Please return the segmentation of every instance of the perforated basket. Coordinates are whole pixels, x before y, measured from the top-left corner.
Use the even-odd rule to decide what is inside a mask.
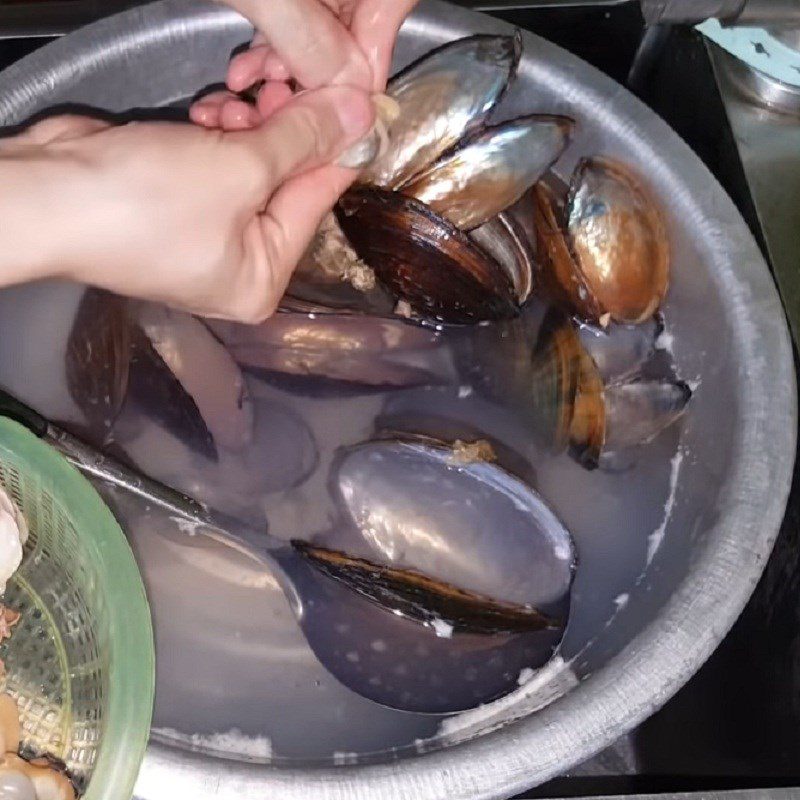
[[[58,454],[18,424],[0,416],[0,482],[22,510],[31,531],[21,567],[8,584],[4,602],[21,613],[21,620],[0,650],[6,669],[2,688],[17,700],[22,720],[22,751],[24,755],[48,754],[62,760],[88,800],[123,800],[130,797],[147,744],[154,695],[154,649],[150,614],[141,577],[123,532],[92,486]]]

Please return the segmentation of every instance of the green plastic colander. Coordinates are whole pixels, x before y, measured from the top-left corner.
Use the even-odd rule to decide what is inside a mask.
[[[0,655],[7,666],[3,689],[17,699],[22,723],[22,754],[49,754],[62,760],[88,800],[122,800],[131,796],[148,740],[154,696],[154,647],[151,620],[144,588],[134,557],[118,523],[89,482],[57,453],[16,422],[0,416],[0,482],[22,510],[31,530],[21,567],[8,584],[4,602],[22,614],[11,638],[0,645]]]

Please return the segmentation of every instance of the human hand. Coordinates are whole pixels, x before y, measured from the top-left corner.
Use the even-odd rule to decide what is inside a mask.
[[[368,131],[374,118],[368,94],[349,87],[330,87],[302,94],[253,130],[225,133],[177,123],[134,123],[118,126],[83,117],[53,117],[0,144],[0,172],[25,189],[27,216],[38,220],[38,236],[47,243],[41,274],[77,280],[123,294],[162,302],[206,316],[258,323],[274,311],[296,263],[308,245],[320,221],[344,189],[351,173],[323,167]],[[0,256],[0,278],[5,284],[18,282],[14,270],[29,242],[24,238]]]
[[[304,88],[316,88],[323,85],[350,84],[374,92],[383,92],[389,74],[393,49],[400,26],[418,0],[220,0],[248,18],[257,31],[250,49],[232,58],[227,77],[228,92],[216,93],[203,98],[192,106],[191,117],[198,124],[232,130],[247,128],[268,117],[289,100],[293,93],[288,82],[291,78]],[[263,82],[257,93],[255,107],[235,95]]]

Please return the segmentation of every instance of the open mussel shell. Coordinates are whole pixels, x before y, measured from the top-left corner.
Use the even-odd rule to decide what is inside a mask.
[[[638,323],[651,317],[659,306],[667,290],[669,278],[669,248],[666,229],[656,202],[626,167],[608,159],[592,158],[583,160],[578,166],[573,176],[567,213],[570,241],[577,262],[590,289],[605,312],[618,322]]]
[[[90,440],[100,446],[136,433],[127,426],[142,412],[166,428],[193,450],[215,461],[220,447],[236,450],[246,446],[252,434],[253,414],[244,380],[238,367],[220,343],[201,322],[190,315],[172,311],[156,304],[132,302],[100,290],[88,289],[79,308],[67,345],[66,368],[70,392],[85,416]]]
[[[131,351],[131,329],[128,316],[128,300],[99,289],[87,289],[81,299],[67,343],[65,366],[68,391],[86,418],[93,440],[102,442],[109,436],[127,398]]]
[[[536,275],[540,293],[564,308],[574,311],[585,320],[599,321],[605,312],[590,289],[573,256],[563,226],[564,207],[557,188],[552,181],[540,181],[533,189],[536,251],[540,269]]]
[[[254,327],[221,321],[208,322],[237,363],[246,371],[258,377],[287,386],[302,393],[318,394],[327,390],[375,391],[450,383],[455,379],[452,359],[435,331],[407,324],[399,318],[387,319],[367,316],[318,313],[282,312]]]
[[[399,299],[407,301],[418,316],[444,322],[465,324],[514,317],[518,309],[514,287],[505,270],[464,233],[420,202],[398,193],[366,187],[349,191],[341,200],[337,210],[339,223],[359,256],[373,268],[379,280]]]
[[[505,270],[513,286],[517,302],[521,305],[527,301],[533,288],[534,264],[535,255],[530,238],[511,214],[503,212],[471,231],[469,235],[482,249],[496,260]]]
[[[606,384],[619,382],[625,379],[633,377],[640,373],[645,364],[653,358],[657,348],[658,339],[663,331],[663,321],[658,314],[638,325],[611,324],[605,327],[584,323],[578,324],[578,332],[584,346],[590,354]]]
[[[249,391],[241,371],[223,345],[201,321],[189,314],[170,309],[160,304],[144,303],[136,307],[136,322],[148,339],[152,349],[166,365],[196,405],[209,431],[216,446],[236,451],[243,449],[252,441],[254,414]]]
[[[500,334],[490,328],[481,330],[471,354],[481,378],[479,386],[484,394],[512,409],[526,420],[538,444],[556,454],[567,449],[578,462],[590,469],[603,465],[604,456],[647,443],[682,416],[691,397],[691,392],[686,383],[668,378],[646,379],[628,374],[606,381],[571,320],[559,313],[549,312],[535,333],[524,316],[511,322]]]
[[[330,491],[345,523],[340,544],[326,545],[381,567],[373,576],[381,586],[374,589],[385,598],[396,595],[395,611],[433,625],[438,618],[457,631],[481,633],[563,628],[576,559],[573,541],[568,531],[533,489],[492,461],[463,457],[450,446],[419,440],[384,440],[368,442],[341,450],[331,470]],[[343,571],[359,568],[355,564],[339,562]]]
[[[340,582],[363,597],[397,614],[448,633],[467,633],[483,635],[503,633],[524,633],[543,630],[558,630],[564,623],[558,619],[549,617],[530,606],[498,601],[490,597],[467,591],[414,570],[392,568],[334,550],[318,547],[299,541],[292,541],[293,546],[319,571],[331,578]]]
[[[622,323],[638,324],[654,316],[666,293],[669,280],[669,245],[665,226],[656,201],[626,167],[610,159],[590,158],[580,162],[572,177],[568,197],[561,197],[554,180],[540,182],[535,189],[537,246],[542,258],[541,288],[555,300],[570,307],[585,319],[606,324],[612,320]]]
[[[402,192],[418,199],[463,230],[470,230],[484,223],[516,202],[553,164],[561,155],[569,142],[574,123],[570,118],[548,115],[528,115],[483,130],[471,139],[440,159],[403,187]]]
[[[485,121],[505,91],[515,72],[521,53],[520,37],[477,35],[448,44],[427,54],[391,80],[386,91],[399,105],[400,113],[389,128],[390,147],[361,176],[364,183],[390,189],[398,189]]]
[[[522,420],[540,448],[559,452],[567,446],[581,370],[582,345],[561,314],[547,313],[542,320],[530,307],[519,317],[501,325],[478,328],[472,338],[471,347],[461,353],[463,366],[467,368],[477,390],[485,397],[511,411]]]

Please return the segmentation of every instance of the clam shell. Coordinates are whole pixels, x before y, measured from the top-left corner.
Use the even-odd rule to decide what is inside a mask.
[[[572,251],[584,281],[603,313],[620,322],[635,323],[642,322],[654,314],[666,293],[669,279],[669,247],[665,226],[656,202],[626,167],[609,159],[592,158],[583,160],[578,166],[573,177],[567,211],[568,229]]]
[[[84,415],[94,434],[94,439],[101,441],[109,435],[123,407],[127,395],[131,352],[131,333],[127,300],[105,291],[89,288],[84,294],[77,311],[67,344],[65,362],[67,386],[71,396]]]
[[[208,322],[233,358],[247,371],[267,379],[274,378],[300,391],[321,393],[320,383],[351,388],[362,391],[449,383],[455,379],[452,361],[435,332],[418,326],[410,326],[399,318],[391,319],[354,315],[283,312],[256,326],[247,326],[226,322]]]
[[[372,188],[361,188],[348,192],[340,202],[337,213],[339,223],[359,256],[372,267],[380,281],[399,299],[406,300],[418,315],[443,322],[468,323],[512,317],[518,312],[514,288],[504,269],[459,229],[435,214],[424,204],[400,194]]]
[[[469,233],[470,237],[487,253],[491,256],[504,268],[512,283],[517,301],[521,306],[529,297],[533,287],[534,263],[534,254],[530,239],[520,225],[511,214],[503,212]]]
[[[416,441],[372,441],[342,449],[331,470],[331,493],[344,519],[354,529],[353,547],[335,547],[393,571],[405,571],[410,591],[425,590],[411,572],[428,576],[439,588],[428,582],[427,589],[441,602],[451,601],[458,592],[477,627],[481,605],[488,611],[491,604],[509,611],[508,629],[520,623],[543,628],[541,616],[527,613],[522,621],[511,608],[526,607],[548,617],[551,609],[562,608],[571,586],[576,557],[572,536],[535,491],[495,463],[460,459],[454,449]]]
[[[416,571],[391,568],[333,550],[318,547],[299,541],[292,541],[293,546],[322,573],[344,584],[353,591],[387,609],[404,617],[432,626],[443,625],[449,628],[449,632],[488,635],[502,633],[525,633],[544,630],[557,630],[564,624],[560,619],[551,618],[530,606],[500,602],[489,597],[464,590]]]
[[[225,348],[201,321],[189,314],[173,310],[159,304],[143,303],[137,307],[136,321],[149,340],[152,347],[191,398],[198,409],[216,445],[234,450],[241,450],[251,441],[253,430],[253,409],[247,386],[239,368]]]
[[[565,308],[575,311],[585,319],[598,321],[605,311],[589,287],[573,256],[561,224],[563,212],[555,189],[547,182],[543,181],[537,184],[533,192],[534,206],[534,222],[536,237],[536,251],[542,268],[536,273],[541,293]]]
[[[558,159],[568,144],[574,123],[570,118],[547,115],[528,115],[484,130],[449,154],[444,156],[403,187],[402,192],[423,202],[463,230],[470,230],[484,223],[516,202]]]
[[[514,74],[521,54],[521,41],[518,37],[479,35],[460,40],[428,53],[390,81],[386,93],[399,104],[400,112],[396,120],[389,127],[390,144],[388,150],[363,173],[362,182],[384,188],[398,189],[485,121],[503,94]]]

